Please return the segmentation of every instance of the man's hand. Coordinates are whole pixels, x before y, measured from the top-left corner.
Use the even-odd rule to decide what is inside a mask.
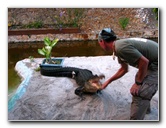
[[[133,84],[130,90],[130,92],[133,96],[137,96],[138,94],[139,88],[140,90],[140,86],[141,85]]]
[[[101,87],[101,90],[105,89],[108,85],[110,83],[107,81],[103,83]]]

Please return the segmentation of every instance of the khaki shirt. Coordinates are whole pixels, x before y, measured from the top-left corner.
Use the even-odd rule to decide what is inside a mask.
[[[117,40],[115,43],[115,53],[118,58],[119,62],[120,63],[124,62],[127,63],[132,66],[137,67],[137,63],[138,59],[142,56],[146,57],[149,61],[149,68],[156,69],[158,69],[158,43],[154,42],[154,41],[142,38],[129,38],[125,39]]]

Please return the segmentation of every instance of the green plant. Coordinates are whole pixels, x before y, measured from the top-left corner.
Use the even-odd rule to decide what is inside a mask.
[[[34,69],[36,72],[40,71],[40,69],[42,68],[38,67]]]
[[[44,42],[45,46],[41,49],[38,49],[38,53],[46,57],[46,61],[47,63],[51,63],[52,59],[51,61],[51,54],[52,48],[56,45],[59,40],[60,39],[55,39],[52,41],[51,42],[50,38],[46,37],[45,39],[44,37]]]
[[[126,28],[129,22],[129,18],[120,18],[119,21],[119,23],[124,31],[125,27]]]
[[[153,12],[155,13],[155,19],[158,20],[158,8],[153,8]]]
[[[43,26],[43,22],[41,21],[34,21],[36,22],[32,22],[24,26],[24,27],[29,28],[42,28]]]
[[[68,8],[66,9],[64,10],[66,11],[60,11],[59,15],[57,16],[55,16],[55,20],[58,27],[58,28],[69,27],[79,27],[81,26],[81,22],[79,21],[83,18],[84,14],[84,9],[82,8]]]
[[[33,56],[29,56],[30,62],[34,62],[34,57]]]

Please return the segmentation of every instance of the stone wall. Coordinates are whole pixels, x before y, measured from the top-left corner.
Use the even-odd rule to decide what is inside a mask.
[[[152,8],[86,8],[84,9],[83,18],[78,22],[81,24],[80,29],[81,29],[81,33],[69,34],[58,34],[36,35],[31,35],[9,36],[7,41],[12,42],[16,42],[37,41],[42,41],[45,36],[47,36],[51,38],[58,38],[61,40],[96,40],[98,36],[99,31],[105,27],[109,27],[113,29],[119,38],[135,37],[154,38],[158,38],[158,22],[159,21],[155,20],[155,16],[152,11]],[[16,25],[25,24],[26,24],[40,20],[45,24],[55,24],[56,22],[55,17],[58,16],[62,11],[65,15],[66,9],[67,8],[9,8],[8,11],[8,24]],[[129,23],[126,28],[124,31],[119,23],[119,19],[121,18],[129,18]]]

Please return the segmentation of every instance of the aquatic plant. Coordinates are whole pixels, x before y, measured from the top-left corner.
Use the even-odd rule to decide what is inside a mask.
[[[38,49],[38,53],[44,56],[45,56],[46,60],[47,63],[51,63],[52,59],[51,61],[51,54],[52,48],[56,45],[59,40],[60,39],[55,39],[52,41],[51,42],[50,38],[46,37],[44,38],[44,42],[45,46],[41,49]]]
[[[126,18],[121,18],[119,19],[119,23],[121,26],[124,31],[127,26],[129,22],[129,18],[128,18],[124,17]]]

